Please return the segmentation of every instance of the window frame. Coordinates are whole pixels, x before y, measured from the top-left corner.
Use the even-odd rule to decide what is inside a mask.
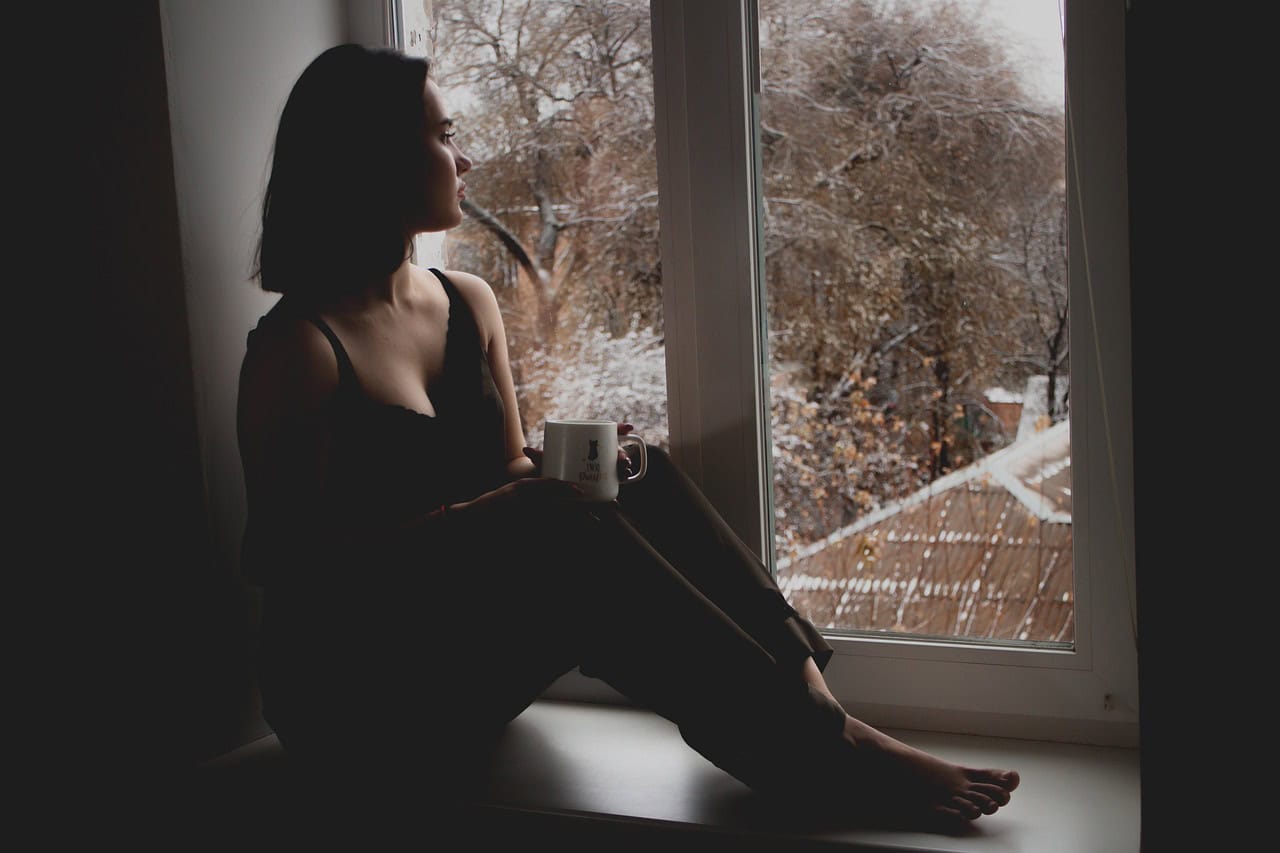
[[[824,677],[847,710],[872,725],[1134,747],[1139,743],[1133,524],[1133,487],[1123,4],[1102,0],[1067,0],[1065,53],[1068,98],[1067,149],[1069,276],[1071,294],[1073,551],[1076,605],[1076,645],[1070,650],[925,641],[887,636],[827,636],[835,651]],[[762,263],[758,249],[763,227],[756,195],[761,175],[756,117],[759,108],[755,0],[651,0],[659,193],[671,454],[774,573],[772,507],[765,480],[772,475]],[[548,689],[550,698],[626,701],[603,684],[573,672]],[[399,2],[389,0],[387,15],[402,15]]]

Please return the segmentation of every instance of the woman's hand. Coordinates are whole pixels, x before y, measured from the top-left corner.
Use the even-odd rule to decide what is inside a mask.
[[[619,446],[617,454],[617,469],[619,479],[624,479],[630,476],[632,472],[632,461],[623,448]],[[524,455],[534,463],[536,473],[540,474],[542,469],[543,450],[526,446],[523,450]],[[617,423],[617,435],[622,436],[634,431],[634,425],[627,423]]]
[[[620,445],[618,451],[618,461],[617,468],[619,480],[623,480],[631,476],[632,472],[632,462],[631,458]],[[633,424],[625,423],[619,423],[617,426],[617,433],[619,437],[626,435],[634,430]]]

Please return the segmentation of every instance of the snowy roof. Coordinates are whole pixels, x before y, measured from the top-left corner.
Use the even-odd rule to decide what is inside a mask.
[[[1074,637],[1069,422],[1064,421],[948,475],[903,500],[884,507],[778,563],[778,581],[791,603],[819,627],[906,631],[922,634],[1070,641]]]

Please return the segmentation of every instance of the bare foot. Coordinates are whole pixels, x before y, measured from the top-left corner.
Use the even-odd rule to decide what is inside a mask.
[[[848,767],[849,781],[873,800],[868,806],[876,810],[889,809],[899,817],[932,819],[948,824],[960,825],[995,812],[1010,801],[1011,793],[1021,780],[1017,771],[969,768],[949,762],[901,742],[871,727],[851,716],[846,716],[844,740],[850,746]]]

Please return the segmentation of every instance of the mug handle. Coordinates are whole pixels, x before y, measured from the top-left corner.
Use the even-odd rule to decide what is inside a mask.
[[[618,438],[619,447],[630,441],[638,447],[640,452],[640,464],[638,472],[621,480],[620,482],[634,482],[642,479],[647,471],[647,446],[643,438],[639,435],[633,433],[629,433]]]

